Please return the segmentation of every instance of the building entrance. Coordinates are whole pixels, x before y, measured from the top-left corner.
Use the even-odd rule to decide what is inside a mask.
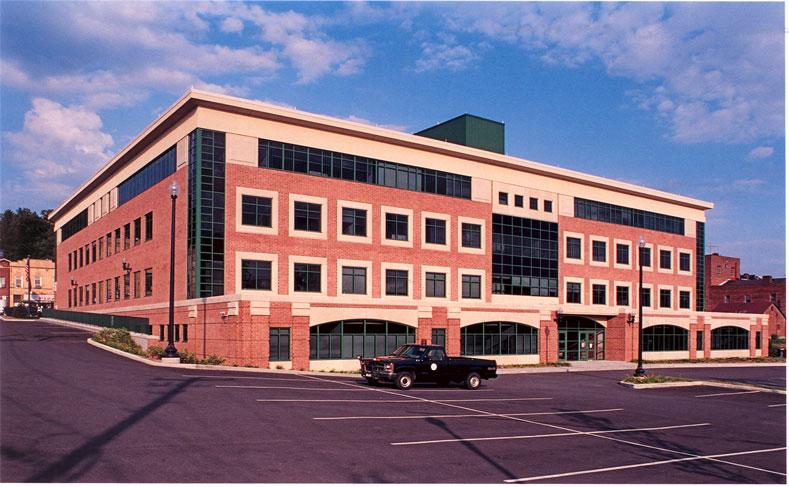
[[[585,317],[562,317],[558,327],[559,338],[558,343],[558,359],[562,361],[605,360],[605,327]]]

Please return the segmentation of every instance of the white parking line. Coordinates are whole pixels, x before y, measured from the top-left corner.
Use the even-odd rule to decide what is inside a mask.
[[[224,388],[247,389],[276,389],[299,390],[322,391],[331,391],[354,392],[365,392],[359,389],[333,387],[331,388],[302,387],[286,386],[263,386],[241,385],[216,385],[215,388]]]
[[[553,479],[565,477],[605,472],[653,466],[658,465],[682,462],[704,460],[714,460],[727,457],[770,452],[786,450],[786,447],[768,449],[747,451],[712,455],[696,455],[682,458],[636,464],[609,467],[564,473],[504,480],[507,483],[526,482],[538,480]],[[785,473],[747,466],[749,468],[773,474],[780,475],[786,477]]]
[[[697,395],[696,398],[710,397],[719,396],[738,395],[749,394],[753,394],[761,392],[762,391],[742,391],[738,392],[718,393],[713,394]]]
[[[543,434],[493,437],[463,438],[459,438],[402,442],[393,442],[389,444],[395,446],[418,445],[447,443],[468,442],[491,441],[522,439],[546,438],[591,435],[598,435],[616,433],[654,431],[697,427],[710,425],[710,423],[699,423],[697,424],[691,424],[644,428],[636,428],[612,430],[585,431]]]
[[[370,403],[432,403],[443,404],[451,406],[451,403],[472,402],[497,402],[520,401],[549,400],[553,398],[514,398],[508,399],[500,398],[478,399],[453,399],[431,400],[402,395],[405,397],[410,397],[410,399],[399,399],[395,400],[379,399],[373,399],[369,400],[361,399],[267,399],[257,399],[256,402],[347,402]],[[340,389],[330,389],[333,390],[342,390]]]
[[[780,404],[768,405],[768,407],[786,407],[786,406],[785,402],[784,404]]]
[[[231,376],[207,375],[187,375],[185,374],[181,377],[192,378],[226,379],[249,380],[285,381],[310,382],[315,382],[308,378],[287,378],[265,377],[259,377]]]
[[[483,414],[468,414],[446,415],[419,415],[397,416],[357,416],[335,417],[315,417],[314,420],[356,420],[373,419],[377,420],[398,419],[444,419],[482,417],[497,416],[488,412]],[[614,409],[581,410],[573,411],[547,412],[515,413],[509,413],[508,416],[533,416],[554,415],[583,414],[622,411],[625,409],[619,408]]]

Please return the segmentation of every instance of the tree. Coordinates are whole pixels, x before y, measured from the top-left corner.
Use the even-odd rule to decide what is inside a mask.
[[[43,210],[40,215],[26,208],[20,208],[15,212],[7,209],[0,217],[0,249],[3,253],[3,257],[9,260],[14,261],[26,258],[29,254],[31,258],[40,259],[55,260],[56,250],[56,243],[53,223],[48,220],[47,215],[53,210]]]

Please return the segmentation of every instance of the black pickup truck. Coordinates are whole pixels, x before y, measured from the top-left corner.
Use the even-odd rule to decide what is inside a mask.
[[[372,385],[377,385],[383,382],[393,382],[396,387],[403,390],[410,389],[414,382],[434,382],[440,385],[446,385],[452,382],[461,382],[469,389],[478,389],[482,379],[497,378],[497,365],[495,360],[480,359],[463,357],[448,357],[443,346],[418,344],[405,344],[397,348],[390,356],[370,358],[357,357],[360,361],[360,373]]]

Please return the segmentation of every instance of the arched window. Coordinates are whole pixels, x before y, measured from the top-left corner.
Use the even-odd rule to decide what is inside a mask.
[[[484,322],[461,328],[461,355],[513,355],[538,354],[538,330],[533,327],[511,322]]]
[[[310,359],[316,360],[335,359],[350,359],[360,355],[364,357],[371,357],[389,354],[402,344],[415,341],[415,328],[403,324],[379,320],[365,320],[346,320],[327,323],[311,327],[310,332]]]
[[[749,332],[747,329],[731,326],[726,326],[711,330],[711,340],[711,350],[749,350]]]
[[[643,351],[648,352],[679,351],[688,351],[688,331],[680,327],[671,325],[657,325],[644,328],[643,333]]]

